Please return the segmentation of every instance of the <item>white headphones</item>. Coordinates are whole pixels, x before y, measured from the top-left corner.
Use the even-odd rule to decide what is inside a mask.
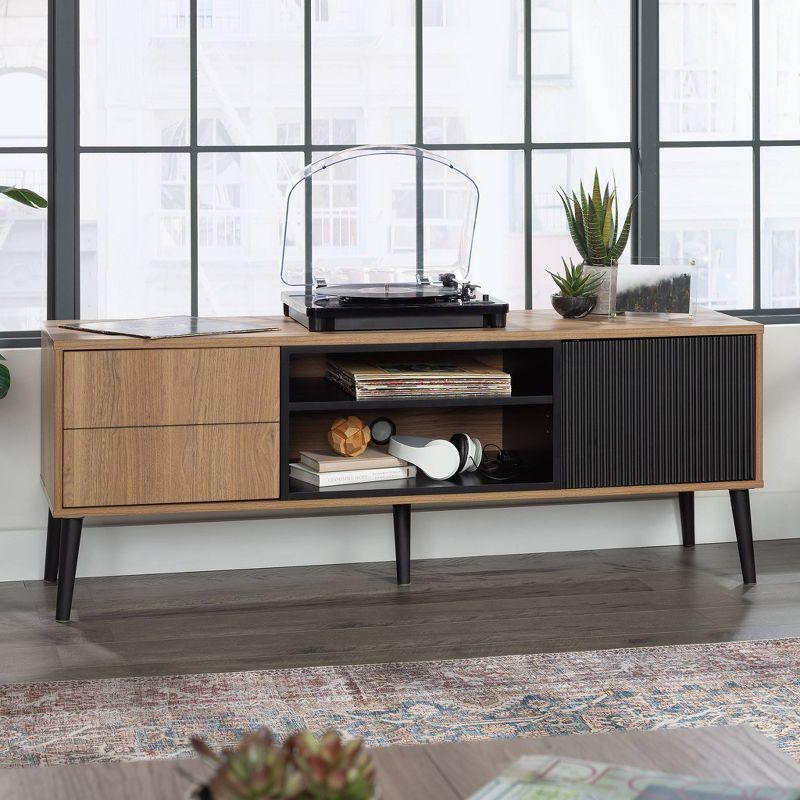
[[[389,453],[418,467],[428,476],[437,480],[445,480],[457,474],[477,471],[483,456],[483,449],[480,441],[464,433],[456,433],[448,440],[414,436],[394,435],[389,442]]]

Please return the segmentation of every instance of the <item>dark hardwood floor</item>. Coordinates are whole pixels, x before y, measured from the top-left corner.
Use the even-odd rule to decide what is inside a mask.
[[[800,635],[800,540],[757,542],[758,586],[742,587],[735,544],[703,545],[693,550],[670,547],[413,561],[411,587],[396,587],[393,563],[385,563],[83,579],[77,581],[72,624],[54,623],[55,588],[37,581],[0,584],[0,682],[255,669],[277,667],[431,659],[779,637]]]

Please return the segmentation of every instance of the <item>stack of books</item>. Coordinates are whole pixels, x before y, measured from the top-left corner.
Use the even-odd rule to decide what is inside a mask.
[[[300,462],[290,463],[290,476],[300,481],[322,487],[412,478],[416,476],[416,468],[405,461],[369,447],[361,456],[350,457],[320,452],[300,451]]]
[[[509,374],[501,370],[492,368],[473,359],[466,358],[451,362],[425,362],[331,359],[327,362],[326,377],[335,383],[357,399],[434,396],[445,395],[460,397],[480,397],[507,396],[511,394],[511,379]]]

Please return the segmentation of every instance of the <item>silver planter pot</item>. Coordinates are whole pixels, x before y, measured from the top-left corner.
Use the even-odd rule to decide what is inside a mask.
[[[591,315],[601,315],[606,316],[613,315],[615,309],[617,285],[617,278],[618,266],[599,266],[587,265],[587,268],[594,274],[602,275],[604,279],[602,286],[597,290],[597,301]]]

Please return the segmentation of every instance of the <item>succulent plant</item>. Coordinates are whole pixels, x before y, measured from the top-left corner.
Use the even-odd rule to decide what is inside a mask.
[[[562,296],[567,297],[591,297],[595,295],[602,285],[605,279],[603,275],[590,269],[585,268],[583,264],[574,265],[571,258],[569,264],[562,258],[565,275],[561,275],[548,271],[558,287]]]
[[[191,739],[192,746],[205,762],[216,768],[214,775],[195,796],[199,798],[207,797],[216,800],[294,800],[301,797],[306,783],[301,773],[288,761],[282,749],[277,746],[270,731],[265,728],[242,737],[236,748],[223,750],[220,754],[213,752],[205,742],[196,738]]]
[[[357,739],[344,742],[336,731],[328,731],[318,740],[310,731],[302,731],[289,737],[283,745],[291,760],[307,781],[305,790],[301,797],[305,800],[370,800],[375,794],[374,767],[370,758],[363,750],[363,742]]]
[[[254,733],[246,734],[235,748],[215,753],[201,739],[192,739],[192,747],[207,763],[215,767],[215,772],[209,781],[194,793],[197,800],[371,800],[375,794],[374,767],[360,740],[343,741],[337,732],[329,731],[318,740],[311,732],[304,731],[291,735],[280,747],[269,730],[265,728]]]
[[[595,171],[591,195],[587,196],[582,181],[580,185],[580,200],[574,191],[571,196],[563,188],[559,188],[559,195],[567,217],[568,228],[576,248],[585,264],[595,266],[613,266],[617,264],[626,246],[629,237],[633,205],[629,208],[620,232],[616,183],[611,191],[607,183],[602,195],[597,169]]]

